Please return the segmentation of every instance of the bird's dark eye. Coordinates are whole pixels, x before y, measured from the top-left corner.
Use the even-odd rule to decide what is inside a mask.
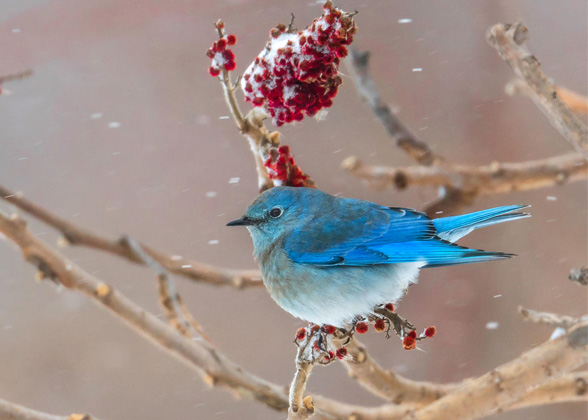
[[[282,208],[279,207],[275,207],[270,210],[269,215],[273,218],[277,218],[281,216],[283,212]]]

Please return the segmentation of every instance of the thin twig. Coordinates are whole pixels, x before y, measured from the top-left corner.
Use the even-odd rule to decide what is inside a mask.
[[[0,419],[5,420],[98,420],[97,418],[88,414],[74,414],[63,416],[55,415],[46,413],[31,409],[27,407],[4,400],[0,398]]]
[[[554,88],[557,94],[560,98],[569,108],[573,112],[579,115],[588,115],[588,98],[563,87],[554,85]],[[524,80],[516,78],[506,84],[505,91],[509,96],[519,95],[523,95],[533,99],[535,92]]]
[[[408,155],[421,165],[430,166],[442,160],[434,154],[426,143],[415,136],[394,114],[381,97],[378,90],[369,73],[369,52],[365,51],[361,52],[351,48],[349,51],[349,60],[351,72],[357,89],[361,97],[369,104],[373,111],[380,120],[386,129],[389,135],[395,139],[398,146],[404,150]]]
[[[556,89],[543,72],[539,60],[530,53],[524,44],[529,38],[528,29],[521,23],[514,24],[497,24],[488,29],[486,37],[489,44],[496,49],[501,57],[508,62],[514,71],[530,87],[529,95],[547,117],[555,128],[572,144],[577,151],[582,153],[588,160],[588,129],[570,109],[558,95]]]
[[[542,323],[562,328],[567,329],[579,323],[580,319],[568,316],[563,315],[537,311],[525,308],[518,306],[519,313],[523,316],[523,320],[528,321],[539,323]]]
[[[157,274],[159,286],[160,301],[171,325],[175,327],[180,333],[187,337],[193,338],[198,337],[205,337],[201,329],[187,309],[182,303],[181,297],[177,291],[176,287],[167,270],[158,263],[144,251],[140,244],[134,239],[128,236],[124,236],[122,240],[135,254],[140,260]]]
[[[0,76],[0,84],[7,82],[22,79],[31,76],[33,73],[33,71],[29,69],[24,71],[17,73],[5,75]]]
[[[100,234],[78,226],[49,212],[44,208],[28,200],[18,193],[13,192],[0,185],[0,197],[15,206],[61,232],[63,236],[62,243],[74,245],[84,246],[117,255],[137,264],[145,264],[124,242],[124,239],[112,240]],[[255,270],[232,270],[213,266],[194,261],[180,256],[171,256],[141,244],[141,248],[160,265],[170,272],[197,281],[219,286],[231,286],[236,288],[257,287],[263,286],[260,273]]]

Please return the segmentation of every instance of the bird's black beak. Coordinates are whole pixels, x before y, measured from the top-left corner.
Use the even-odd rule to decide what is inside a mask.
[[[245,216],[244,216],[241,218],[230,222],[225,226],[250,226],[255,224],[253,220],[249,219]]]

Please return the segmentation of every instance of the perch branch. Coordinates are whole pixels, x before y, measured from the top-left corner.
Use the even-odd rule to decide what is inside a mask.
[[[106,237],[76,225],[51,213],[42,207],[0,185],[0,197],[27,213],[58,230],[63,236],[64,242],[68,244],[84,246],[117,255],[137,264],[145,264],[125,243],[124,238],[119,240],[112,240]],[[170,256],[141,244],[142,249],[161,266],[170,272],[196,281],[203,282],[218,286],[232,286],[237,288],[254,287],[262,286],[260,272],[253,270],[244,271],[227,269],[208,265],[178,256]]]
[[[6,82],[22,79],[31,76],[33,73],[33,71],[29,69],[24,71],[17,73],[5,75],[0,76],[0,85]]]
[[[421,165],[430,166],[440,162],[442,160],[433,153],[427,144],[415,136],[394,114],[381,97],[376,86],[369,73],[369,52],[365,51],[361,52],[350,48],[349,53],[349,66],[357,89],[361,97],[367,102],[386,129],[389,135],[396,140],[397,145],[402,149],[413,159]]]
[[[305,358],[305,354],[307,350],[307,346],[311,344],[309,339],[305,345],[300,345],[297,352],[296,363],[296,372],[290,387],[289,396],[288,420],[305,420],[311,417],[314,413],[314,407],[311,396],[304,397],[307,381],[313,366],[312,362]]]
[[[441,419],[464,420],[475,419],[495,412],[499,409],[520,400],[532,388],[557,378],[566,372],[575,369],[588,361],[588,321],[583,321],[568,330],[567,334],[553,340],[548,341],[528,351],[519,357],[503,365],[480,377],[467,383],[436,401],[414,412],[411,419],[418,420],[437,420]]]
[[[502,163],[494,162],[488,165],[479,166],[451,164],[430,167],[416,166],[401,168],[387,167],[366,165],[355,157],[349,157],[343,163],[344,168],[371,186],[377,188],[392,186],[400,190],[413,186],[426,186],[448,188],[450,194],[462,194],[461,199],[452,201],[461,202],[473,201],[476,197],[543,188],[588,179],[588,164],[582,156],[576,153],[572,153],[538,160],[513,163]],[[427,212],[434,213],[431,209]],[[445,208],[435,210],[447,210]]]
[[[1,399],[0,400],[0,419],[7,420],[98,420],[97,418],[88,414],[73,414],[66,416],[53,415],[35,410]]]
[[[383,369],[374,359],[369,356],[364,346],[353,337],[345,346],[350,356],[343,359],[344,364],[350,376],[375,395],[395,404],[406,404],[414,406],[422,406],[438,399],[458,386],[457,384],[438,384],[427,382],[413,381],[396,374],[392,371]]]
[[[499,55],[508,63],[519,77],[524,80],[530,89],[528,93],[535,103],[547,117],[555,128],[572,144],[577,151],[582,153],[588,160],[588,129],[568,107],[557,93],[556,89],[543,73],[539,60],[529,52],[524,44],[529,38],[528,29],[521,23],[514,24],[497,24],[489,28],[486,37],[489,44],[498,51]]]

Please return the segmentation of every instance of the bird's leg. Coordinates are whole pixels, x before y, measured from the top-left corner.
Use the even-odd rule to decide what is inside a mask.
[[[374,308],[374,312],[382,316],[387,319],[389,323],[389,327],[386,332],[387,339],[390,336],[389,331],[391,326],[395,330],[396,334],[403,338],[407,334],[407,330],[413,331],[415,328],[409,321],[403,318],[395,312],[392,311],[383,306],[379,306]]]

